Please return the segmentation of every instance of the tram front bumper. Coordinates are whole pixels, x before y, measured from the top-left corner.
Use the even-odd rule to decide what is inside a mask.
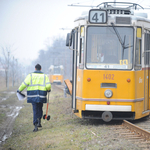
[[[108,122],[112,120],[122,120],[126,119],[130,120],[134,120],[135,116],[135,112],[131,112],[132,106],[128,105],[127,106],[117,105],[95,105],[87,104],[85,105],[85,109],[86,110],[82,111],[82,118],[89,119],[102,119],[106,122]]]
[[[124,112],[131,112],[131,108],[133,108],[129,105],[125,106],[126,105],[94,105],[86,104],[85,106],[85,110],[96,111],[117,111],[121,112],[119,111]]]

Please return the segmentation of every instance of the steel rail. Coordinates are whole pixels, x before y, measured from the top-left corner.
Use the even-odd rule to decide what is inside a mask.
[[[62,85],[53,85],[56,87],[62,90],[64,90],[64,86]]]
[[[122,125],[130,130],[140,136],[140,137],[146,139],[144,140],[150,141],[150,132],[147,131],[141,128],[140,128],[137,126],[125,120],[124,119]]]

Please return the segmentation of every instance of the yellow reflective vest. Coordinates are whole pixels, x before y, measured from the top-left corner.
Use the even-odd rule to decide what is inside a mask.
[[[28,74],[24,81],[19,88],[19,91],[23,91],[27,86],[27,102],[30,103],[46,103],[47,101],[46,94],[47,96],[47,91],[50,91],[51,90],[51,86],[48,76],[43,73],[40,71],[35,71],[35,72]]]

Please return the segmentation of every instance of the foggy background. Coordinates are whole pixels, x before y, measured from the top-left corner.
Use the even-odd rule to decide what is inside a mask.
[[[37,63],[41,64],[43,73],[49,74],[48,69],[51,65],[63,65],[65,69],[64,70],[64,79],[71,78],[72,69],[72,51],[65,46],[66,38],[67,33],[69,33],[73,27],[75,19],[80,16],[82,12],[91,9],[90,7],[77,7],[67,6],[72,4],[77,5],[85,5],[96,6],[105,1],[99,0],[62,0],[64,1],[56,0],[0,0],[0,78],[0,85],[5,84],[6,87],[13,86],[16,84],[20,84],[27,74],[34,71],[34,68]],[[137,3],[146,8],[150,8],[150,0],[129,0],[128,2]],[[123,0],[119,0],[118,2],[122,1],[126,2]],[[149,13],[149,9],[145,9]]]

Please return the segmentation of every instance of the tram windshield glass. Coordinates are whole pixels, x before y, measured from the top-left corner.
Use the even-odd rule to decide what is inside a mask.
[[[57,68],[54,68],[54,70],[53,74],[61,74],[61,70],[58,66]]]
[[[131,27],[117,27],[113,26],[105,27],[97,27],[89,26],[87,29],[87,48],[86,63],[86,67],[90,69],[132,69],[133,55],[133,28]]]

